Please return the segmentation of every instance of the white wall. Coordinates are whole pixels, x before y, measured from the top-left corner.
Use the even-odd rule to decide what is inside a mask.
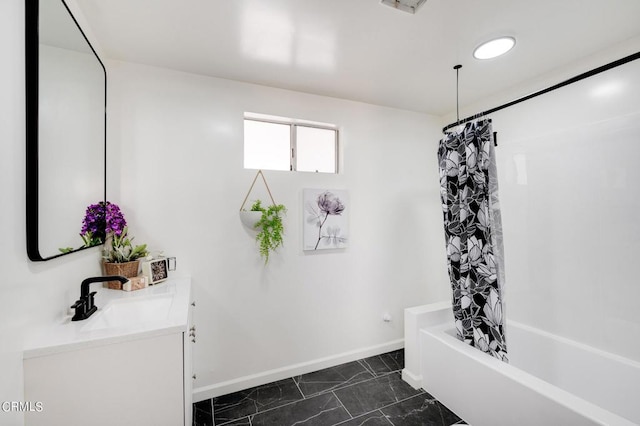
[[[0,159],[0,196],[2,200],[0,212],[0,254],[3,271],[0,281],[0,401],[23,401],[22,347],[25,330],[34,325],[50,322],[66,313],[68,307],[79,295],[81,280],[88,276],[100,274],[98,249],[92,249],[48,262],[36,263],[28,261],[26,253],[25,200],[25,146],[24,51],[24,3],[19,0],[2,0],[0,4],[0,53],[3,59],[0,63],[0,137],[2,148]],[[22,413],[6,413],[0,410],[0,425],[21,425],[23,421]]]
[[[507,317],[635,360],[640,362],[640,311],[637,306],[640,295],[635,269],[640,248],[640,226],[636,215],[640,208],[637,185],[640,179],[640,60],[493,114],[493,125],[498,134],[497,158],[505,247]],[[621,53],[612,58],[598,61],[596,66],[640,50],[640,38],[621,49],[611,49]]]
[[[416,113],[119,62],[109,64],[109,198],[121,204],[137,240],[178,258],[179,272],[192,274],[196,296],[197,344],[195,348],[196,398],[203,398],[359,356],[401,347],[403,335],[403,308],[448,298],[438,186],[436,148],[439,137],[438,122],[432,117]],[[264,267],[251,232],[242,227],[237,213],[256,171],[243,169],[243,112],[247,111],[339,124],[344,171],[338,175],[280,172],[264,172],[277,202],[287,205],[285,246]],[[347,250],[311,254],[302,252],[301,196],[303,188],[347,189],[350,193],[351,244]],[[391,325],[381,321],[384,311],[394,316]]]

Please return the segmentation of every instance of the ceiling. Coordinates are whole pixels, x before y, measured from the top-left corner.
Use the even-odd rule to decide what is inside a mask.
[[[76,0],[107,57],[218,77],[439,115],[455,110],[455,65],[460,63],[460,99],[462,104],[468,104],[640,35],[640,1],[636,0],[429,0],[413,15],[380,4],[377,0]],[[513,35],[517,40],[516,47],[505,56],[485,61],[473,60],[472,51],[480,43],[497,35]]]

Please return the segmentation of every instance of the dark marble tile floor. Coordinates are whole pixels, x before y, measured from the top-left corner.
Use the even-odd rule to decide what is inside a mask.
[[[446,426],[464,423],[460,418],[422,389],[416,390],[401,380],[401,371],[404,366],[404,350],[399,350],[252,388],[193,404],[193,426],[334,426]]]

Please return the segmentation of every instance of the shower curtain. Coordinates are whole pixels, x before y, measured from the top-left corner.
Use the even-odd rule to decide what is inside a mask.
[[[503,302],[504,268],[501,222],[497,191],[498,189],[491,122],[487,119],[466,124],[461,131],[447,134],[440,142],[438,154],[440,177],[440,192],[443,212],[448,268],[453,294],[453,311],[458,337],[465,342],[508,363],[506,346]]]

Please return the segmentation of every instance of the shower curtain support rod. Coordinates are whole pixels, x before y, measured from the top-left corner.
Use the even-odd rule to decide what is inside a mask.
[[[512,106],[552,91],[593,76],[635,60],[640,59],[640,52],[635,53],[630,55],[583,73],[557,84],[498,106],[474,115],[455,122],[444,127],[442,132],[444,132],[460,124],[463,124],[498,111]]]
[[[461,64],[456,64],[453,68],[456,72],[456,120],[460,121],[459,120],[460,118],[459,115],[459,71],[462,66]]]

